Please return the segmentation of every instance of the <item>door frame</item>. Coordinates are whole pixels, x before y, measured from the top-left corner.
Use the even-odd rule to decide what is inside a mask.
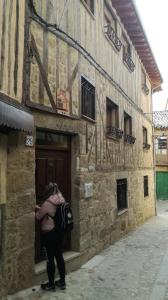
[[[41,150],[45,152],[46,150],[46,154],[50,152],[51,151],[53,152],[54,150],[59,152],[63,152],[67,154],[67,161],[68,167],[66,171],[69,173],[67,175],[69,179],[67,183],[67,189],[68,201],[71,202],[71,185],[72,181],[71,174],[72,176],[71,163],[71,148],[72,136],[69,134],[64,133],[51,130],[44,130],[40,128],[37,128],[37,131],[52,133],[56,135],[65,135],[63,136],[67,137],[67,148],[64,148],[58,147],[55,145],[41,145],[35,144],[35,168],[36,166],[36,160],[38,157],[37,152]],[[71,237],[72,236],[67,236],[67,237],[69,240],[69,250],[72,248]],[[37,188],[35,183],[35,191],[37,191]],[[46,157],[47,159],[47,154]],[[49,155],[48,158],[50,157]],[[36,180],[35,181],[36,183]],[[37,199],[36,200],[37,202]]]

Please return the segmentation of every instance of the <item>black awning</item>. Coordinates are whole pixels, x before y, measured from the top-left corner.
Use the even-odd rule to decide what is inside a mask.
[[[14,129],[18,130],[22,130],[28,132],[32,132],[34,127],[34,119],[32,114],[22,105],[18,102],[14,100],[10,101],[5,99],[6,100],[0,98],[0,127],[5,127]]]

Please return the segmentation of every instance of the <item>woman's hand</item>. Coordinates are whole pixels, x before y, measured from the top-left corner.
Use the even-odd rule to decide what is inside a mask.
[[[35,207],[35,211],[38,211],[40,208],[40,206],[36,205]]]

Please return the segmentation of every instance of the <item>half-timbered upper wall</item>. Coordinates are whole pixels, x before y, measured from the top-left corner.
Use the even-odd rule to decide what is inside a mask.
[[[22,93],[23,62],[24,40],[24,35],[25,13],[25,0],[1,0],[0,3],[0,91],[16,99],[21,103]]]
[[[89,9],[85,0],[63,1],[47,0],[34,0],[37,13],[50,23],[58,24],[56,25],[64,31],[81,45],[95,60],[99,64],[103,67],[114,80],[132,100],[134,102],[142,109],[146,112],[150,112],[151,106],[151,85],[149,80],[148,82],[148,86],[150,93],[146,94],[142,91],[141,72],[141,61],[120,20],[116,13],[115,9],[113,9],[113,13],[116,19],[117,33],[118,38],[119,38],[123,44],[123,35],[125,36],[131,48],[131,56],[132,60],[135,65],[135,69],[132,73],[123,61],[123,51],[122,46],[120,51],[117,51],[113,44],[105,33],[105,29],[106,21],[104,15],[104,1],[94,1],[94,15]]]

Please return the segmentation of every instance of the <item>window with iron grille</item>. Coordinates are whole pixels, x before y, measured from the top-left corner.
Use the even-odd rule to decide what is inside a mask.
[[[149,94],[149,89],[146,82],[146,74],[144,70],[142,68],[141,71],[141,80],[142,88],[143,92],[147,95]]]
[[[158,149],[167,149],[167,137],[160,137],[158,140]]]
[[[93,120],[95,120],[95,87],[88,82],[83,76],[81,79],[81,97],[82,115],[87,117]]]
[[[108,0],[104,0],[104,26],[105,32],[108,38],[110,39],[117,51],[120,51],[122,44],[119,38],[118,39],[117,30],[117,21],[113,12],[111,1],[109,2]]]
[[[127,179],[121,179],[117,180],[117,203],[118,211],[119,211],[123,210],[127,208]]]
[[[134,144],[136,139],[136,138],[132,136],[132,120],[131,116],[129,116],[125,111],[124,114],[124,141],[129,144]]]
[[[135,64],[133,62],[131,58],[131,48],[130,44],[127,39],[124,33],[122,37],[123,53],[123,60],[126,64],[130,71],[133,72],[135,68]]]
[[[91,12],[94,14],[94,0],[84,0],[84,1],[87,5]]]
[[[123,34],[122,38],[123,50],[123,55],[127,54],[130,58],[131,56],[131,47],[125,35]]]
[[[144,197],[148,196],[149,195],[148,188],[148,176],[144,176]]]
[[[106,98],[106,131],[107,135],[112,137],[118,139],[122,138],[123,132],[123,131],[119,129],[119,113],[118,106],[108,98]]]
[[[127,135],[132,135],[132,120],[131,116],[129,116],[125,111],[124,113],[124,134]]]

